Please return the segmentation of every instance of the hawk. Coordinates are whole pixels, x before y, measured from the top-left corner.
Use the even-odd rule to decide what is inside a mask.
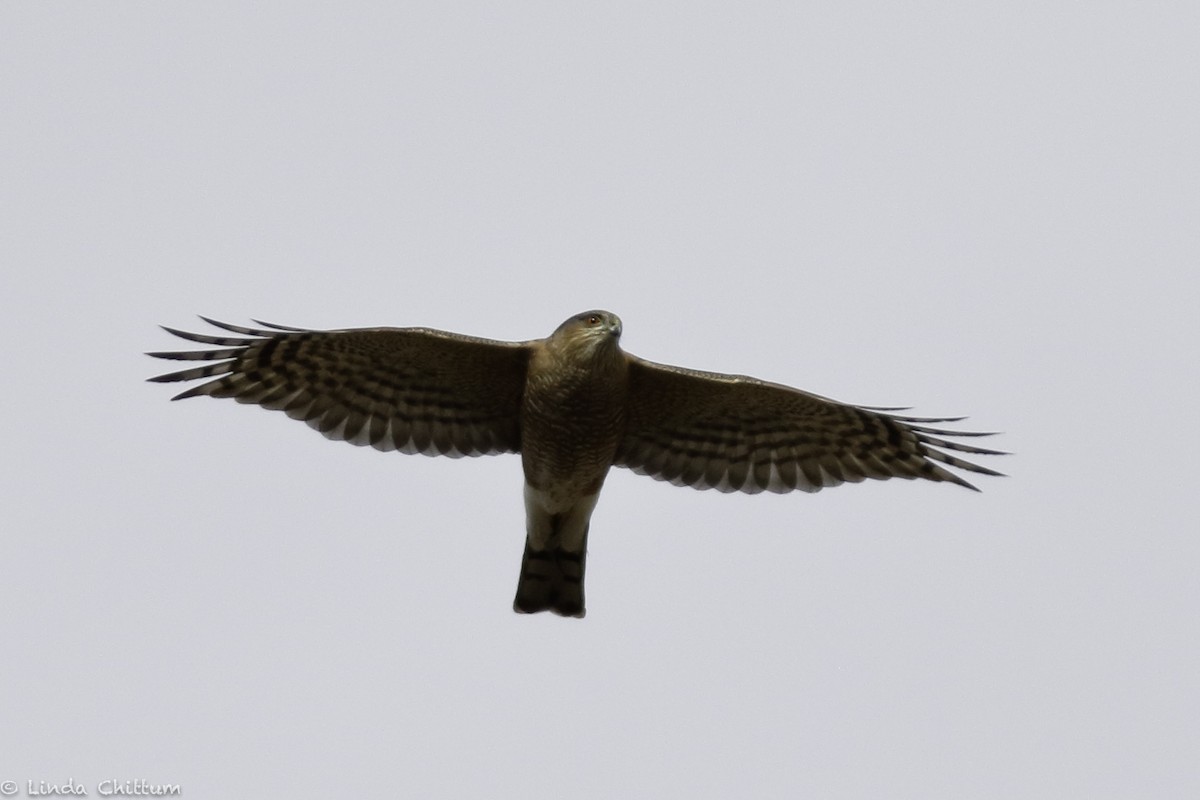
[[[1002,474],[952,454],[998,455],[1002,453],[943,438],[988,436],[930,426],[963,419],[899,416],[901,409],[851,406],[790,387],[745,376],[704,372],[646,361],[620,349],[621,320],[609,311],[593,310],[568,318],[548,338],[521,342],[497,341],[423,328],[304,329],[259,322],[256,329],[200,318],[237,337],[197,334],[163,326],[169,333],[213,349],[148,354],[163,359],[214,362],[148,379],[159,383],[210,379],[175,396],[174,400],[205,395],[256,404],[303,421],[329,438],[381,450],[456,457],[519,452],[525,478],[526,540],[513,609],[523,614],[549,610],[562,616],[583,617],[585,558],[590,519],[609,469],[614,465],[678,485],[729,492],[810,492],[862,479],[918,478],[976,488],[946,467],[987,475]]]

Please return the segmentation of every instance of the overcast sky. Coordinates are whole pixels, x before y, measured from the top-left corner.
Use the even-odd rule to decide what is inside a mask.
[[[7,376],[0,407],[9,428],[0,452],[0,781],[82,783],[94,797],[106,778],[181,785],[185,797],[1193,798],[1200,795],[1200,544],[1195,475],[1200,237],[1200,14],[1193,3],[61,3],[0,4],[0,320]],[[1015,455],[985,460],[1011,476],[978,479],[981,495],[948,485],[880,481],[807,495],[735,496],[681,489],[614,469],[592,521],[585,621],[511,613],[525,529],[519,458],[431,459],[334,444],[283,415],[205,398],[170,404],[172,388],[143,382],[163,367],[142,354],[176,345],[156,324],[197,329],[196,312],[242,324],[252,317],[305,327],[426,326],[515,341],[545,336],[570,314],[601,306],[622,315],[626,350],[657,361],[757,376],[851,402],[961,415]]]

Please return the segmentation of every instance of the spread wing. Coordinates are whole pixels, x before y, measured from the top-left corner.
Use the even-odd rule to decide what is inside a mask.
[[[803,491],[811,492],[846,482],[897,477],[952,482],[972,489],[976,488],[946,467],[989,475],[1002,474],[956,457],[952,452],[995,456],[1002,453],[942,438],[990,435],[929,427],[930,423],[954,422],[961,418],[915,418],[886,413],[898,409],[877,409],[847,405],[788,387],[747,377],[703,372],[657,364],[630,356],[629,393],[626,430],[614,464],[678,485],[749,493]]]
[[[209,350],[149,353],[156,358],[217,362],[151,378],[155,383],[214,378],[177,395],[174,399],[198,396],[226,397],[283,412],[308,424],[329,438],[389,451],[455,456],[515,452],[519,449],[519,412],[530,349],[529,344],[501,342],[418,328],[383,328],[316,331],[259,323],[270,330],[241,327],[201,318],[240,337],[212,336],[164,328],[178,337],[214,347]]]

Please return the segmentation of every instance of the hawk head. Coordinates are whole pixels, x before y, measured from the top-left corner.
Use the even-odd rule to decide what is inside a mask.
[[[563,322],[549,338],[548,343],[556,349],[563,348],[576,358],[594,357],[619,352],[618,342],[622,331],[622,324],[620,318],[611,312],[600,310],[592,310],[575,315]]]

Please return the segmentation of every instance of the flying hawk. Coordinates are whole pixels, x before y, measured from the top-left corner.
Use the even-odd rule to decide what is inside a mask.
[[[976,488],[947,467],[987,475],[1001,474],[952,454],[998,455],[1002,453],[942,438],[988,436],[930,426],[962,419],[899,416],[893,409],[854,406],[755,378],[698,371],[650,362],[624,352],[619,345],[623,324],[615,314],[597,309],[568,318],[546,339],[507,343],[423,328],[374,328],[316,331],[257,322],[259,329],[201,319],[238,337],[206,335],[165,328],[171,334],[215,349],[149,353],[157,358],[215,362],[151,378],[156,383],[208,379],[172,399],[207,395],[256,404],[304,421],[327,437],[381,450],[456,457],[520,452],[525,479],[526,543],[514,605],[522,614],[548,610],[563,616],[585,616],[583,584],[589,520],[610,467],[615,465],[679,485],[729,492],[810,492],[867,478],[919,478]]]

